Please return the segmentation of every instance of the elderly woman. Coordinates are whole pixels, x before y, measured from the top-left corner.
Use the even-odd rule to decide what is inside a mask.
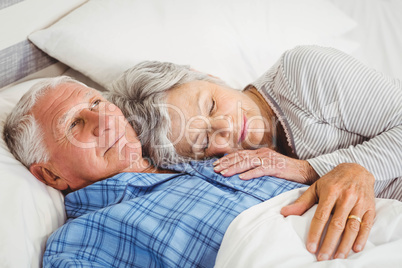
[[[234,90],[215,77],[195,71],[187,67],[168,63],[148,62],[141,63],[129,70],[112,85],[109,98],[119,106],[135,127],[140,130],[139,134],[146,150],[158,165],[178,159],[196,158],[227,155],[216,162],[215,170],[226,176],[241,172],[241,179],[249,179],[265,174],[273,175],[298,182],[313,184],[311,188],[317,188],[315,181],[321,177],[327,182],[315,197],[308,190],[294,205],[283,209],[283,215],[301,214],[319,199],[319,205],[311,226],[307,245],[310,252],[316,252],[321,232],[311,231],[323,229],[333,208],[335,211],[328,231],[334,237],[340,237],[345,227],[362,218],[362,223],[351,236],[350,241],[356,241],[353,249],[359,251],[375,216],[371,207],[373,186],[366,183],[367,171],[346,163],[357,163],[364,167],[376,177],[374,189],[376,196],[402,200],[401,180],[402,168],[400,161],[402,157],[401,143],[402,129],[402,93],[400,81],[390,79],[364,66],[354,59],[335,49],[316,47],[299,47],[285,53],[276,64],[257,80],[242,91]],[[336,245],[324,240],[325,251],[321,259],[329,258]],[[345,256],[338,250],[335,256]],[[341,247],[353,247],[350,243]]]

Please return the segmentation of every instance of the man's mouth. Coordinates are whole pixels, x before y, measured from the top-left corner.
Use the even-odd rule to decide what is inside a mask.
[[[115,144],[117,144],[120,139],[125,135],[123,133],[121,136],[116,139],[104,153],[104,155],[112,148],[113,148]]]

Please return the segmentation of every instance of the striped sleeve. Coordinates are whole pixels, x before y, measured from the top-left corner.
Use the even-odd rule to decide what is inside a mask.
[[[378,72],[365,66],[354,58],[340,51],[331,48],[313,47],[300,47],[287,52],[282,59],[282,72],[290,91],[288,98],[294,102],[291,104],[300,108],[295,114],[301,118],[309,118],[316,123],[312,124],[312,130],[321,135],[314,135],[314,143],[323,147],[339,149],[319,155],[318,154],[307,159],[320,176],[330,171],[333,167],[341,163],[350,162],[359,163],[375,175],[376,180],[389,180],[402,176],[402,90],[400,81],[389,78]],[[331,137],[325,134],[336,134]],[[303,150],[297,153],[303,155]],[[330,125],[331,131],[327,130]]]

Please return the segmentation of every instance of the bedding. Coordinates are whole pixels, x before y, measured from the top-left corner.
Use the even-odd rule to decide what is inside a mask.
[[[402,31],[400,30],[402,26],[402,1],[398,0],[373,0],[369,1],[363,0],[332,0],[330,1],[356,22],[357,26],[347,33],[344,37],[359,43],[359,49],[355,50],[353,55],[368,66],[380,71],[389,76],[402,80],[402,62],[401,58],[402,36]]]
[[[401,74],[400,61],[397,38],[401,40],[391,16],[381,21],[376,10],[383,10],[382,15],[394,12],[399,16],[398,7],[391,6],[385,11],[378,6],[398,2],[393,0],[376,0],[377,5],[372,5],[373,1],[358,1],[363,7],[344,3],[357,1],[343,0],[273,0],[231,1],[227,0],[194,2],[181,0],[166,1],[112,0],[9,0],[0,5],[0,24],[10,26],[1,28],[0,53],[0,131],[5,117],[23,93],[37,80],[15,85],[9,85],[20,79],[26,80],[30,77],[44,77],[62,74],[67,68],[72,67],[66,73],[98,89],[104,87],[124,70],[143,60],[167,60],[190,65],[201,71],[206,71],[219,76],[233,86],[240,88],[254,80],[276,61],[282,52],[297,45],[312,44],[331,46],[352,54],[369,43],[372,49],[364,51],[364,57],[379,55],[374,60],[391,69],[393,74]],[[5,267],[41,267],[43,253],[46,241],[50,234],[65,222],[64,199],[61,193],[40,183],[10,154],[1,136],[0,147],[0,201],[2,212],[0,223],[0,264]],[[399,203],[387,200],[379,200],[381,213],[377,218],[376,225],[381,227],[391,218],[390,227],[401,226],[399,218],[394,219],[396,211],[400,214]],[[297,230],[298,248],[291,245],[284,246],[295,249],[294,256],[301,254],[306,262],[313,261],[313,256],[307,256],[302,242],[308,225],[305,221],[301,228],[289,226],[288,220],[296,221],[298,217],[286,219],[282,231],[275,229],[279,233]],[[392,261],[400,257],[395,253],[392,242],[375,248],[386,252],[376,263],[382,262],[377,266],[395,266]],[[356,22],[349,17],[360,12],[358,18],[363,18],[368,7],[371,11],[365,25],[370,29],[377,29],[362,39],[350,34],[361,33],[363,26],[356,27]],[[260,254],[258,241],[249,248],[256,252],[249,255],[247,250],[238,255],[240,264],[243,257],[252,263],[251,256]],[[275,253],[281,239],[270,232],[272,243],[264,246]],[[227,243],[223,243],[218,265],[226,264]],[[400,246],[395,227],[385,238],[391,241],[395,235],[395,244]],[[48,54],[40,52],[25,38],[31,33],[30,40]],[[387,27],[388,37],[382,34],[383,27]],[[278,206],[273,205],[273,212],[277,212]],[[370,262],[367,254],[363,263]],[[267,214],[272,211],[266,203]],[[377,228],[373,237],[379,237]],[[55,59],[62,62],[53,65]],[[350,257],[360,258],[358,253]],[[309,220],[303,215],[301,221]],[[369,27],[372,22],[377,27]],[[61,18],[75,8],[73,12]],[[229,238],[233,234],[229,229]],[[339,261],[330,261],[335,265]],[[290,261],[292,256],[285,256]]]
[[[276,267],[321,268],[344,267],[357,268],[400,267],[402,260],[401,250],[402,246],[402,202],[393,200],[376,198],[376,218],[367,243],[363,251],[359,253],[350,252],[348,258],[317,262],[315,255],[308,252],[305,247],[307,233],[309,228],[310,222],[315,212],[316,206],[311,209],[301,216],[291,216],[284,218],[280,213],[280,209],[284,206],[290,204],[300,196],[307,188],[301,188],[287,192],[246,210],[233,220],[226,232],[218,254],[215,266],[217,268],[236,268],[251,267],[255,268]]]
[[[0,262],[3,267],[41,267],[42,257],[47,239],[50,234],[65,222],[64,199],[60,192],[40,182],[18,161],[13,156],[9,151],[4,141],[2,133],[3,125],[6,115],[18,101],[23,94],[35,83],[42,79],[35,79],[10,87],[6,90],[0,92],[0,131],[1,135],[0,148],[0,168],[1,172],[0,183],[0,203],[1,207],[0,234]]]
[[[1,0],[0,5],[0,35],[0,88],[24,78],[29,75],[54,64],[57,60],[51,57],[39,49],[27,40],[27,36],[34,31],[47,27],[83,3],[88,0],[71,0],[67,1],[63,0]]]
[[[248,82],[253,81],[278,59],[282,52],[297,45],[312,44],[334,47],[350,53],[358,46],[341,35],[356,27],[356,23],[327,0],[260,0],[244,1],[240,0],[198,1],[176,0],[172,1],[152,0],[148,1],[132,0],[92,0],[84,4],[50,27],[33,33],[28,37],[34,44],[53,57],[84,74],[96,82],[105,87],[125,70],[144,60],[170,61],[181,64],[191,64],[195,69],[216,75],[235,88],[243,88]]]

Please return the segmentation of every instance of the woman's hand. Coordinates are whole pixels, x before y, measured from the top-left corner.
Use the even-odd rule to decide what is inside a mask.
[[[363,250],[368,238],[375,216],[374,181],[374,176],[364,168],[357,164],[345,163],[338,166],[318,180],[306,190],[306,192],[292,204],[282,208],[281,214],[285,216],[294,215],[301,215],[318,202],[317,209],[311,223],[307,239],[307,250],[312,253],[317,253],[317,260],[321,261],[331,259],[334,253],[334,258],[346,258],[352,248],[356,252]],[[325,227],[330,217],[331,213],[333,214],[320,249],[318,250],[320,241]],[[338,242],[341,237],[339,245]]]
[[[318,174],[314,170],[307,161],[303,160],[294,159],[278,153],[270,148],[265,148],[254,150],[244,150],[229,154],[214,162],[215,167],[214,168],[215,172],[220,173],[224,176],[230,176],[241,173],[239,177],[244,180],[248,180],[266,175],[273,176],[305,184],[311,184],[319,178]]]

